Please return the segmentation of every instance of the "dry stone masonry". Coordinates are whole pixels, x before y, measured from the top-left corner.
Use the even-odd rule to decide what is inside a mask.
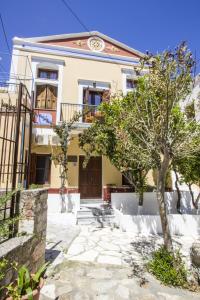
[[[45,261],[46,230],[47,224],[47,205],[48,189],[36,189],[34,190],[26,190],[21,192],[21,196],[20,209],[21,213],[20,230],[23,235],[11,239],[1,244],[0,249],[0,260],[3,258],[7,259],[10,262],[17,262],[19,266],[24,265],[28,266],[31,273],[34,273]],[[4,280],[0,282],[0,286],[5,285],[14,280],[16,275],[14,269],[8,269],[5,276]]]

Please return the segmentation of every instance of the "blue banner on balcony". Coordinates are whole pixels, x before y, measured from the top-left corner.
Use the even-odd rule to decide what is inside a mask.
[[[36,123],[40,125],[48,125],[52,124],[52,115],[49,113],[39,113],[38,115],[37,113],[36,119]]]

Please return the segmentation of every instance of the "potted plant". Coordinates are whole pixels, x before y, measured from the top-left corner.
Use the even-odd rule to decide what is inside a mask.
[[[39,300],[40,292],[40,291],[43,286],[44,282],[43,275],[47,267],[48,263],[46,263],[34,274],[30,274],[27,268],[28,267],[23,266],[19,268],[18,273],[17,279],[12,283],[5,287],[7,291],[7,296],[6,300]]]

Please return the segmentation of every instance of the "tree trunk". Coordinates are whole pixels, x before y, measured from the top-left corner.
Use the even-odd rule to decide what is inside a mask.
[[[159,209],[163,234],[165,248],[169,251],[173,250],[172,240],[167,216],[166,205],[164,197],[165,189],[165,184],[166,174],[168,169],[170,158],[169,159],[169,154],[167,150],[165,150],[164,156],[159,169],[158,168],[157,188],[157,198]]]
[[[195,209],[198,209],[198,204],[200,197],[200,192],[198,195],[195,201],[194,196],[194,194],[191,187],[191,184],[188,184],[190,194],[192,199],[192,203]]]
[[[139,206],[143,206],[144,194],[143,190],[139,191]]]
[[[177,172],[174,168],[175,178],[176,176],[175,185],[177,193],[177,198],[178,196],[177,203],[177,207],[176,205],[177,209],[177,212],[181,214],[180,208],[181,202],[181,194],[178,183],[179,181]]]
[[[143,190],[141,191],[139,191],[139,198],[138,209],[137,214],[140,215],[142,214],[143,205],[144,195]]]
[[[66,211],[65,193],[65,180],[63,172],[64,172],[63,169],[63,168],[60,164],[60,174],[61,182],[61,186],[59,190],[60,197],[61,209],[61,213],[65,213]]]

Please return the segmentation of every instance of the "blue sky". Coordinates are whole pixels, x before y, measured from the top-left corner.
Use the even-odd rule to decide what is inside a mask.
[[[195,52],[198,59],[200,58],[200,19],[199,15],[200,9],[200,0],[194,0],[186,1],[182,0],[123,0],[67,0],[67,1],[83,22],[90,30],[96,30],[108,35],[138,50],[143,51],[148,50],[152,52],[161,51],[169,47],[175,47],[180,41],[185,40],[187,41],[191,50]],[[23,37],[29,37],[85,31],[77,21],[65,7],[61,0],[0,0],[0,9],[4,22],[10,46],[12,45],[12,39],[14,36]],[[0,26],[0,50],[1,64],[8,70],[10,61],[9,56],[1,54],[7,50],[3,35],[2,29]]]

